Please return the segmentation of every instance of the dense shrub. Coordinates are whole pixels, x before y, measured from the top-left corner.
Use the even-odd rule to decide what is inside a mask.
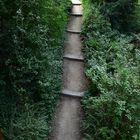
[[[19,140],[36,140],[44,139],[48,135],[49,129],[49,122],[50,122],[57,95],[60,91],[61,79],[61,53],[63,33],[67,18],[67,13],[70,6],[70,2],[63,0],[54,0],[56,1],[48,0],[33,0],[23,1],[15,0],[11,1],[7,0],[0,0],[0,44],[0,128],[2,129],[6,139]]]
[[[100,4],[100,9],[99,9],[104,16],[110,21],[112,28],[114,28],[122,32],[129,32],[133,30],[133,31],[135,30],[136,32],[140,31],[140,27],[139,29],[140,24],[136,26],[138,27],[136,28],[132,27],[137,23],[134,22],[137,22],[136,16],[139,15],[140,15],[140,8],[135,4],[137,4],[137,0],[97,0],[98,4]],[[135,15],[135,9],[136,11],[136,15]],[[95,1],[96,3],[96,0],[92,0]]]
[[[140,138],[140,80],[140,75],[139,77],[140,69],[140,43],[139,34],[131,35],[122,34],[117,30],[112,29],[112,23],[110,23],[110,20],[105,17],[100,10],[102,6],[95,2],[91,3],[92,2],[87,0],[83,1],[84,9],[84,17],[82,34],[84,46],[84,50],[86,59],[86,74],[90,82],[90,86],[89,90],[84,98],[82,102],[85,115],[83,122],[83,127],[85,134],[85,140],[139,140]]]

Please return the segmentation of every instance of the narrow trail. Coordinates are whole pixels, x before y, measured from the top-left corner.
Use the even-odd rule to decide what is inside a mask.
[[[72,13],[71,13],[68,25],[66,32],[64,47],[64,58],[63,85],[62,94],[61,96],[56,109],[55,116],[53,124],[52,132],[50,140],[80,140],[82,139],[82,135],[80,130],[80,126],[82,114],[82,111],[80,103],[81,96],[83,96],[84,92],[85,91],[87,87],[87,83],[86,78],[84,72],[84,57],[82,51],[82,44],[80,38],[81,29],[82,19],[83,12],[81,2],[78,0],[72,0],[73,5],[72,8]]]

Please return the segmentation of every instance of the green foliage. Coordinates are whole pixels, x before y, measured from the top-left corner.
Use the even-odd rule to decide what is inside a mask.
[[[97,0],[90,0],[100,6],[100,10],[103,15],[110,21],[112,28],[116,29],[122,32],[129,32],[133,31],[138,32],[140,31],[140,27],[139,29],[140,24],[136,28],[132,27],[135,25],[135,22],[140,22],[140,18],[138,18],[140,13],[140,9],[138,9],[137,2],[137,0],[101,0],[95,1]]]
[[[137,33],[140,33],[140,5],[136,5],[135,8],[134,13],[133,11],[133,15],[131,15],[131,17],[129,21],[129,25],[131,26],[129,29],[129,31]]]
[[[139,140],[140,138],[140,81],[140,75],[139,77],[140,69],[140,35],[138,34],[129,35],[122,34],[117,30],[112,30],[112,23],[100,12],[101,6],[94,5],[88,1],[84,1],[84,6],[85,12],[84,16],[82,36],[85,49],[84,49],[86,60],[86,74],[90,82],[90,87],[87,95],[83,98],[82,103],[85,115],[83,122],[83,127],[85,134],[85,140]]]
[[[5,139],[23,140],[24,139],[28,140],[43,139],[47,137],[49,130],[49,124],[52,117],[53,109],[55,105],[56,99],[60,91],[62,68],[61,54],[62,50],[62,42],[63,34],[65,26],[67,19],[67,14],[70,7],[70,1],[62,0],[54,0],[56,1],[48,0],[30,0],[26,1],[18,0],[0,0],[0,21],[1,19],[0,26],[0,126],[4,131]]]

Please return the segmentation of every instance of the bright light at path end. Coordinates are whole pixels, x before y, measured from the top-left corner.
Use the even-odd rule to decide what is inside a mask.
[[[80,0],[71,0],[73,4],[81,4]]]

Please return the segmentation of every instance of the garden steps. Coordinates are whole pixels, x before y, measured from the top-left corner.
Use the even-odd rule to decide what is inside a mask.
[[[65,48],[64,53],[64,57],[67,56],[79,59],[84,60],[84,58],[82,50],[82,44],[80,39],[80,35],[77,33],[75,33],[67,32],[65,41],[64,46]]]
[[[85,76],[83,66],[84,68],[84,62],[82,61],[70,59],[65,58],[64,61],[64,69],[63,74],[64,72],[63,79],[63,90],[66,89],[64,90],[69,90],[75,92],[84,92],[86,89],[86,78]]]
[[[79,0],[72,0],[73,5],[72,9],[72,13],[70,14],[70,18],[66,32],[65,41],[64,41],[63,72],[63,82],[62,93],[55,112],[55,116],[54,118],[52,132],[51,136],[51,140],[81,140],[82,138],[82,134],[80,130],[80,126],[82,114],[82,111],[80,103],[81,98],[84,94],[87,88],[87,80],[84,71],[84,56],[82,50],[82,45],[80,35],[81,31],[82,17],[82,13],[83,15],[81,3]]]
[[[82,16],[83,14],[83,10],[82,5],[73,5],[72,9],[72,13],[70,14],[77,16],[75,15],[79,15]]]
[[[82,110],[80,104],[80,98],[70,97],[72,96],[65,96],[63,95],[61,96],[56,109],[53,127],[53,135],[51,136],[51,140],[81,140],[82,138],[81,132],[79,131],[80,129],[80,122],[82,114]]]
[[[68,30],[75,32],[76,31],[77,32],[81,32],[81,27],[82,23],[81,16],[70,16],[70,19],[68,25]]]

